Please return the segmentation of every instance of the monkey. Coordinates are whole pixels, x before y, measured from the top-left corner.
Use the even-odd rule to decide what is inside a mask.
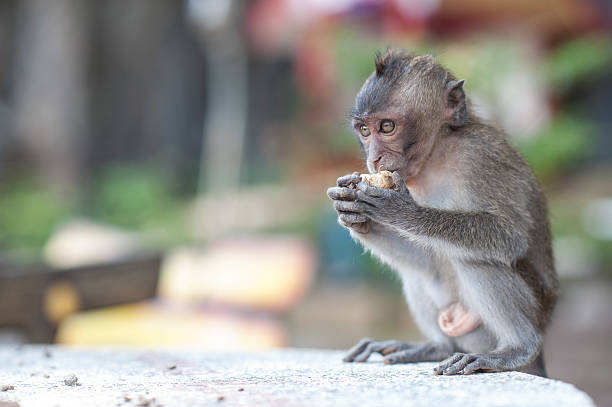
[[[365,362],[374,353],[381,354],[386,364],[434,361],[439,363],[434,369],[435,376],[517,370],[546,377],[542,353],[543,337],[558,295],[558,281],[554,266],[547,203],[533,172],[523,157],[507,140],[503,131],[476,114],[464,90],[464,80],[458,80],[431,55],[420,55],[389,49],[375,56],[375,68],[357,94],[351,113],[351,126],[364,154],[369,173],[387,170],[392,172],[394,187],[388,190],[363,183],[358,173],[342,176],[327,192],[338,215],[338,221],[356,241],[400,276],[404,295],[416,325],[427,339],[424,343],[409,343],[392,340],[378,341],[363,338],[342,359],[346,362]]]

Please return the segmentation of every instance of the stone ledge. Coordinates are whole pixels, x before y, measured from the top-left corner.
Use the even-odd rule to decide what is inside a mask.
[[[27,346],[17,349],[13,346],[0,347],[0,386],[14,386],[14,390],[0,391],[0,407],[10,406],[7,402],[17,402],[21,407],[52,406],[181,406],[416,406],[568,406],[577,407],[595,406],[587,395],[569,384],[516,372],[462,376],[433,376],[434,363],[424,363],[388,366],[377,361],[360,364],[341,363],[342,351],[293,349],[236,353],[220,353],[189,351],[164,351],[96,349],[77,349],[37,346]],[[71,375],[77,375],[79,386],[68,386],[64,381]]]

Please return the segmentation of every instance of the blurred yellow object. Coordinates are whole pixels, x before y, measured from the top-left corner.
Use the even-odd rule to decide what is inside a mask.
[[[58,324],[61,320],[79,310],[81,302],[77,288],[70,281],[58,281],[50,284],[45,290],[43,297],[43,311],[47,319],[54,324]]]
[[[159,287],[160,296],[182,303],[197,303],[203,301],[251,309],[253,308],[277,311],[288,311],[304,296],[311,284],[315,270],[315,255],[310,246],[301,240],[293,238],[265,238],[259,237],[255,239],[230,239],[213,245],[206,251],[195,249],[179,249],[167,256],[162,266]]]
[[[115,345],[163,347],[185,347],[212,350],[257,349],[287,346],[287,335],[285,329],[275,320],[254,316],[242,316],[228,312],[209,310],[195,310],[173,307],[163,304],[145,302],[134,304],[78,313],[67,318],[60,324],[56,339],[57,343],[69,345]]]

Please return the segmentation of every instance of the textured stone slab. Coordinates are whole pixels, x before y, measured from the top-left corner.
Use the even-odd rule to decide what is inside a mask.
[[[244,353],[208,353],[193,351],[168,351],[77,349],[35,346],[18,348],[0,346],[0,386],[13,386],[14,390],[0,391],[0,407],[8,406],[7,402],[18,402],[21,407],[46,406],[182,406],[415,406],[574,406],[594,406],[589,397],[569,384],[516,372],[462,376],[433,376],[434,363],[426,363],[388,366],[377,361],[361,364],[346,364],[341,362],[342,352],[333,351],[292,349]],[[71,374],[78,378],[76,386]]]

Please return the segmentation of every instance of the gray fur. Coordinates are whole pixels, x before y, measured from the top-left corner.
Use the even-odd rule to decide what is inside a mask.
[[[352,113],[356,130],[365,123],[371,131],[369,138],[358,135],[371,173],[384,168],[392,171],[396,188],[383,189],[366,185],[356,173],[339,178],[337,186],[328,190],[341,224],[349,229],[353,237],[401,276],[405,295],[416,323],[430,342],[423,344],[404,344],[394,341],[362,341],[347,354],[346,361],[365,361],[372,351],[382,353],[387,364],[444,359],[436,370],[436,374],[467,374],[477,371],[528,370],[545,375],[541,353],[543,336],[557,297],[558,285],[553,263],[546,202],[529,167],[517,151],[508,144],[503,133],[474,115],[465,96],[462,83],[430,56],[417,56],[390,51],[377,58],[376,69],[359,93]],[[438,312],[454,302],[460,302],[482,321],[478,328],[460,337],[448,337],[437,325]],[[395,130],[390,134],[379,134],[377,126],[384,119],[394,120]]]

